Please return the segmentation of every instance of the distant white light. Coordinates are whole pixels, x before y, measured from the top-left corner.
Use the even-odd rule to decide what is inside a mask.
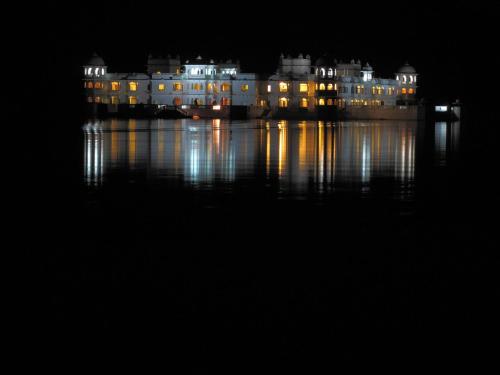
[[[213,110],[220,110],[221,108],[221,106],[219,105],[213,105]]]
[[[438,112],[446,112],[448,111],[448,107],[446,106],[435,106],[435,111]]]

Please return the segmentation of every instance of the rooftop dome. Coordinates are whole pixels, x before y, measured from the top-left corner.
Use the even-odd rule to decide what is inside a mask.
[[[335,65],[335,62],[329,56],[325,55],[324,55],[320,57],[315,61],[315,66],[331,66]]]
[[[363,70],[368,71],[373,71],[373,69],[369,63],[367,62],[363,68]]]
[[[88,60],[87,65],[92,66],[104,66],[105,64],[104,60],[99,56],[98,57],[97,53],[94,53],[92,57]]]
[[[403,66],[399,68],[398,73],[409,73],[413,74],[416,73],[416,70],[406,62]]]

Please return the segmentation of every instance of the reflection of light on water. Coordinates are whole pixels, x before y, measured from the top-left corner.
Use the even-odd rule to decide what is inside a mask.
[[[286,169],[287,157],[287,121],[283,120],[278,123],[279,136],[278,159],[278,173],[281,178],[283,176]]]
[[[435,122],[435,151],[436,161],[438,165],[444,166],[446,163],[446,159],[447,137],[447,122]]]
[[[211,188],[216,181],[229,183],[242,178],[262,178],[277,181],[282,191],[306,192],[312,189],[317,192],[366,187],[364,191],[371,191],[374,179],[389,178],[399,182],[402,189],[411,191],[415,167],[416,134],[417,128],[416,123],[386,122],[341,122],[333,124],[317,121],[300,121],[231,122],[224,120],[200,120],[195,122],[189,119],[179,120],[112,120],[88,123],[84,127],[84,169],[85,179],[89,185],[101,184],[113,176],[128,176],[136,182],[138,177],[149,179],[165,179],[190,183],[199,188]],[[446,138],[446,125],[436,127],[436,148],[442,151],[450,147],[450,127]]]

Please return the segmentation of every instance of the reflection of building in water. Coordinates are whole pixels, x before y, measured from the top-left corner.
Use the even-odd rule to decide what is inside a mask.
[[[217,120],[198,121],[185,119],[181,120],[157,120],[111,120],[88,124],[84,127],[85,137],[85,177],[88,184],[100,184],[115,176],[124,175],[134,178],[157,179],[207,185],[244,179],[263,178],[278,182],[283,189],[306,191],[313,187],[317,191],[331,190],[336,187],[359,185],[366,186],[375,178],[391,178],[404,184],[412,182],[414,175],[417,123],[369,122],[336,123],[319,121],[271,121],[233,122]]]
[[[445,166],[451,155],[456,155],[458,151],[459,147],[460,127],[460,122],[454,122],[450,123],[444,122],[436,122],[434,131],[435,159],[435,164],[441,166]]]

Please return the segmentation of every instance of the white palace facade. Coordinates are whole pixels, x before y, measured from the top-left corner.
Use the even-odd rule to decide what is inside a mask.
[[[393,78],[378,78],[369,63],[363,64],[359,61],[342,62],[323,56],[312,62],[310,55],[293,57],[281,55],[276,73],[265,77],[252,73],[242,73],[238,61],[217,62],[200,56],[182,63],[179,57],[154,58],[150,54],[145,73],[111,73],[102,58],[95,54],[84,67],[84,85],[86,100],[96,113],[115,113],[142,108],[157,113],[161,111],[176,111],[187,116],[198,115],[202,117],[229,117],[234,109],[248,117],[295,117],[299,118],[338,117],[362,119],[419,119],[421,110],[417,104],[418,73],[411,65],[405,64],[395,73]]]

